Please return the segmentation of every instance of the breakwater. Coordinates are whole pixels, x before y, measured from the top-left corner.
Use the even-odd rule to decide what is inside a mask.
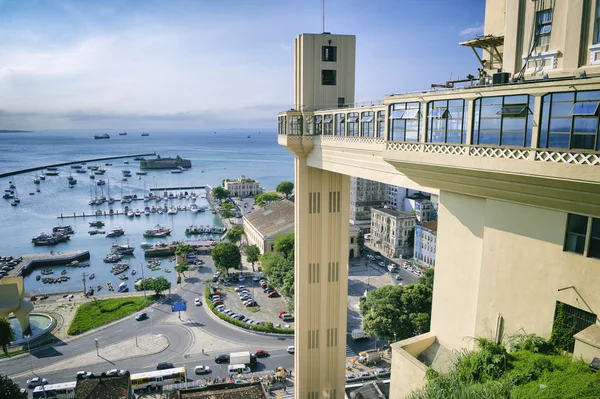
[[[162,187],[150,188],[151,191],[163,191],[178,190],[197,189],[205,189],[205,186],[183,186],[181,187]]]
[[[76,250],[78,251],[62,252],[52,252],[44,254],[31,254],[22,256],[23,259],[20,267],[13,269],[9,274],[9,276],[24,276],[33,271],[36,267],[43,266],[59,265],[66,264],[75,260],[82,261],[90,258],[90,253],[86,250]]]
[[[157,154],[154,152],[152,153],[140,154],[124,155],[87,159],[75,161],[58,163],[47,165],[28,168],[9,172],[4,173],[0,173],[0,178],[7,177],[15,175],[22,174],[45,169],[49,167],[53,167],[66,166],[76,164],[109,160],[129,158],[148,156],[153,156]]]

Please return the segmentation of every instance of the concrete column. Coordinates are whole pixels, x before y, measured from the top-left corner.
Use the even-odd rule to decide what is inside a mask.
[[[344,397],[347,312],[348,264],[349,250],[349,196],[350,180],[348,176],[309,167],[304,156],[300,155],[295,158],[296,203],[295,212],[295,348],[296,398],[309,399],[340,399]]]

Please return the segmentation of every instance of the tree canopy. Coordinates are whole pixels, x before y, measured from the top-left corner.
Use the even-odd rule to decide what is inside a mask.
[[[227,231],[226,236],[227,239],[234,244],[240,242],[244,233],[244,229],[243,226],[239,225],[234,225],[236,226],[233,226]]]
[[[378,339],[386,339],[391,342],[408,338],[429,331],[430,325],[432,297],[432,290],[424,284],[409,284],[407,285],[384,286],[369,292],[365,301],[361,301],[360,308],[363,318],[363,328],[367,333],[376,335]]]
[[[189,271],[189,265],[187,264],[188,263],[184,261],[179,263],[174,267],[174,269],[178,274],[182,274],[185,278],[184,272]]]
[[[194,248],[191,245],[187,244],[179,244],[176,249],[175,254],[185,258],[187,254],[195,252]]]
[[[274,243],[274,250],[277,252],[281,252],[287,259],[291,255],[293,258],[294,246],[294,233],[288,233],[277,238]]]
[[[416,283],[423,284],[433,290],[434,280],[434,269],[425,269],[423,276],[419,277]]]
[[[0,345],[4,351],[5,355],[8,355],[8,347],[14,339],[14,332],[7,318],[0,317]]]
[[[289,181],[283,181],[276,187],[276,191],[284,194],[287,200],[288,196],[292,194],[294,187],[294,183],[293,183]]]
[[[6,375],[0,375],[0,398],[27,398],[27,393],[23,394],[21,393],[19,385],[14,382]]]
[[[221,186],[217,186],[212,189],[212,193],[211,191],[213,197],[219,200],[222,200],[228,197],[229,195],[228,190]]]
[[[171,283],[165,277],[161,276],[160,277],[156,277],[144,279],[141,284],[140,287],[141,290],[151,290],[155,291],[156,295],[161,295],[162,292],[171,288]]]
[[[281,198],[282,197],[275,193],[269,192],[261,194],[256,194],[254,198],[256,203],[259,207],[261,207],[271,202],[281,199]]]
[[[246,260],[252,264],[252,269],[254,272],[254,263],[258,261],[259,260],[260,252],[259,248],[255,245],[254,244],[247,246],[245,249]]]
[[[260,256],[261,263],[263,272],[269,277],[270,284],[275,287],[280,287],[284,284],[284,280],[289,271],[291,271],[293,277],[294,265],[293,260],[290,260],[281,256],[277,253],[272,252],[268,252]]]
[[[223,242],[218,244],[212,249],[211,254],[215,264],[216,268],[221,270],[227,273],[229,268],[239,268],[241,264],[241,255],[239,247],[234,244],[230,242]]]

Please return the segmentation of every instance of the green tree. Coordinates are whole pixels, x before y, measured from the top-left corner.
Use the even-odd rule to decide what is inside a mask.
[[[184,261],[181,262],[179,262],[174,268],[177,273],[181,275],[185,278],[184,272],[189,271],[189,265]]]
[[[230,242],[223,242],[218,244],[212,249],[211,254],[215,264],[216,268],[228,273],[229,268],[239,268],[241,261],[241,255],[239,247],[234,244]]]
[[[288,181],[283,181],[276,187],[276,191],[284,194],[287,200],[288,196],[292,194],[294,188],[294,184],[292,182]]]
[[[160,296],[163,291],[168,290],[171,288],[171,282],[168,281],[165,277],[161,276],[151,280],[151,289],[154,290],[157,296]]]
[[[212,195],[215,199],[222,200],[228,197],[229,195],[228,191],[223,187],[221,186],[217,186],[212,189]]]
[[[27,398],[27,393],[23,394],[21,393],[19,385],[14,382],[6,375],[0,375],[0,398]]]
[[[196,251],[194,249],[191,245],[187,244],[179,244],[176,249],[175,253],[178,257],[182,258],[182,261],[186,261],[188,253],[192,253]]]
[[[273,252],[267,252],[260,257],[263,272],[268,276],[271,286],[280,287],[284,285],[284,279],[289,270],[294,270],[294,264],[291,260]]]
[[[365,242],[364,233],[361,231],[360,231],[357,237],[357,243],[359,250],[359,252],[362,252],[362,248],[364,247]]]
[[[361,302],[360,309],[363,316],[363,327],[367,333],[376,335],[378,339],[386,339],[390,341],[402,340],[429,331],[431,314],[432,290],[423,284],[411,284],[403,286],[384,286],[369,292],[366,300]]]
[[[261,207],[271,202],[281,199],[281,198],[282,197],[275,193],[269,192],[261,194],[255,195],[255,201],[258,206]]]
[[[259,248],[255,245],[254,244],[246,247],[245,250],[246,260],[252,264],[252,268],[253,272],[255,271],[254,267],[254,263],[258,261],[259,260],[260,252]]]
[[[288,233],[277,238],[274,243],[274,251],[283,253],[286,258],[293,254],[294,248],[294,233]]]
[[[418,284],[422,284],[428,287],[432,290],[433,290],[434,278],[434,269],[425,269],[423,275],[424,276],[419,277],[417,281]]]
[[[286,271],[286,272],[283,278],[283,282],[282,291],[286,296],[293,298],[295,294],[295,278],[294,269],[293,267]]]
[[[0,317],[0,344],[6,356],[8,356],[8,347],[14,339],[14,332],[7,318]]]
[[[229,241],[235,244],[241,241],[242,237],[244,233],[244,229],[243,226],[239,225],[235,225],[230,228],[227,232],[226,237]]]

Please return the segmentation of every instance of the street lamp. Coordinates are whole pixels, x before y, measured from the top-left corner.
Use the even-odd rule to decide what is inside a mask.
[[[26,340],[27,344],[27,349],[29,356],[30,370],[33,375],[40,379],[41,384],[43,393],[44,393],[44,398],[48,398],[47,397],[45,390],[45,386],[42,381],[43,379],[36,374],[33,370],[33,365],[31,357],[30,344],[30,335],[25,335]]]
[[[97,355],[99,358],[99,343],[97,338],[94,338],[95,344],[95,346],[97,350]]]

